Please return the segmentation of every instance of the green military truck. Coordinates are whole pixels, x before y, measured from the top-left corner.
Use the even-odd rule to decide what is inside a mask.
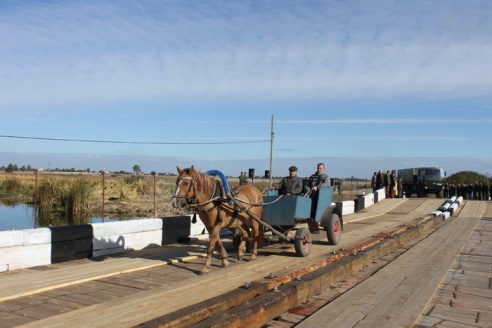
[[[402,190],[407,197],[409,197],[416,192],[418,198],[419,197],[427,196],[430,194],[435,194],[437,198],[442,198],[444,196],[443,183],[446,173],[441,167],[423,167],[403,169],[397,170],[398,181],[401,185]]]

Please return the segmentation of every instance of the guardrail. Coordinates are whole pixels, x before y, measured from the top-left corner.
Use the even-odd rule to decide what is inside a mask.
[[[178,242],[182,238],[199,237],[205,233],[203,224],[197,224],[191,229],[191,216],[179,216],[173,217],[142,219],[102,223],[20,230],[0,231],[0,272],[15,270],[79,259],[88,258],[155,247]]]

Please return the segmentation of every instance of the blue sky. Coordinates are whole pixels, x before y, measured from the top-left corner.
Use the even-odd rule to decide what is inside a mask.
[[[183,168],[192,164],[203,170],[216,169],[232,176],[253,167],[260,173],[269,168],[271,120],[274,116],[273,175],[286,175],[289,165],[298,165],[301,177],[313,173],[317,162],[324,161],[331,176],[370,177],[375,170],[434,165],[442,166],[451,174],[465,169],[492,175],[492,156],[487,146],[492,138],[492,1],[487,1],[179,1],[151,0],[137,1],[3,0],[0,6],[0,165],[10,164],[100,170],[130,171],[136,163],[145,171],[174,172],[177,165]],[[91,142],[50,140],[86,140]]]

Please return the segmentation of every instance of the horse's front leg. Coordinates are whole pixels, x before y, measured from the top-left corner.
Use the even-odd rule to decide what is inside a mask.
[[[260,239],[260,231],[261,227],[259,223],[255,222],[253,222],[252,226],[253,242],[253,246],[251,255],[250,260],[256,260],[257,256],[257,250],[259,245]]]
[[[207,228],[208,231],[210,235],[210,241],[208,245],[207,252],[207,254],[205,264],[201,271],[200,270],[200,275],[206,274],[206,273],[210,272],[211,262],[216,243],[217,243],[219,235],[219,230],[221,229],[217,229],[217,227],[210,228],[212,229]]]
[[[222,259],[222,267],[225,268],[229,266],[228,255],[228,254],[224,246],[220,237],[220,230],[219,228],[218,236],[217,245],[219,249],[220,254]]]

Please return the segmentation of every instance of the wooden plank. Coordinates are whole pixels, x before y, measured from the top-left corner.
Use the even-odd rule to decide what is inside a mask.
[[[14,312],[16,314],[35,319],[40,320],[48,317],[52,317],[72,310],[73,309],[66,306],[48,303],[43,303],[32,307],[24,308]]]
[[[464,325],[470,325],[476,327],[491,327],[490,323],[492,322],[492,311],[482,311],[478,312],[474,309],[465,308],[459,307],[454,307],[452,308],[448,306],[437,305],[433,307],[431,312],[429,313],[418,322],[421,324],[430,318],[432,321],[436,321],[443,322],[445,327],[447,327],[447,322],[455,321],[455,322],[460,324],[460,328]]]
[[[340,297],[335,303],[331,303],[301,323],[298,327],[316,327],[319,322],[329,322],[333,326],[355,326],[359,327],[392,326],[410,327],[418,317],[462,247],[478,222],[478,219],[471,219],[463,223],[455,219],[444,226],[427,239],[418,244],[404,255],[388,265],[375,275]]]
[[[0,321],[2,328],[6,328],[15,327],[34,321],[35,319],[25,317],[21,315],[15,314],[10,312],[6,312],[0,311]]]

